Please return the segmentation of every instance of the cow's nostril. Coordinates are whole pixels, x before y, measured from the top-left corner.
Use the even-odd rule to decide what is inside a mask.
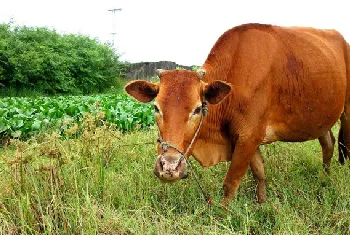
[[[188,174],[185,172],[181,172],[179,173],[180,179],[184,179],[188,177]]]
[[[160,170],[163,171],[163,167],[165,163],[164,160],[161,159],[159,162]]]

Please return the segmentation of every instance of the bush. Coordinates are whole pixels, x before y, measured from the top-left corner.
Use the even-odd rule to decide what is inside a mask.
[[[13,87],[17,89],[28,88],[39,90],[47,94],[87,94],[97,92],[101,92],[113,86],[117,85],[117,78],[123,74],[123,65],[119,60],[119,56],[110,45],[102,44],[96,39],[92,39],[86,36],[69,34],[67,35],[60,35],[54,30],[50,30],[46,28],[20,26],[13,26],[10,24],[0,24],[0,87],[6,88]]]

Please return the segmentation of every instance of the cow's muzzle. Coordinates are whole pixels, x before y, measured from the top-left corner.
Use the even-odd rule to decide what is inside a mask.
[[[163,181],[167,182],[171,182],[175,181],[179,179],[182,179],[187,177],[187,173],[186,160],[185,158],[181,158],[181,155],[177,156],[168,155],[164,156],[165,155],[160,155],[157,160],[155,165],[154,172],[157,177]]]

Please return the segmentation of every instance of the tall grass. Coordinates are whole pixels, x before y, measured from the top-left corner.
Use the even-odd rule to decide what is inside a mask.
[[[44,93],[44,92],[38,89],[30,87],[24,88],[26,87],[21,88],[11,87],[5,87],[0,85],[0,98],[9,97],[39,97],[47,94]]]
[[[330,176],[324,174],[322,169],[321,150],[317,141],[297,144],[277,143],[262,147],[266,169],[268,201],[261,206],[255,200],[255,185],[250,171],[243,179],[235,199],[231,202],[227,212],[219,208],[222,197],[222,182],[229,165],[224,163],[208,168],[202,168],[196,162],[192,161],[203,188],[210,194],[214,201],[214,206],[207,206],[192,176],[173,184],[166,184],[159,182],[152,172],[156,159],[155,145],[148,142],[156,139],[156,130],[152,129],[123,134],[117,131],[112,126],[106,127],[92,117],[87,117],[82,135],[78,138],[73,138],[67,134],[62,136],[54,133],[41,135],[24,142],[14,140],[0,152],[0,233],[7,234],[201,234],[350,234],[350,174],[349,163],[342,167],[333,158]]]
[[[1,86],[1,83],[0,85],[0,98],[11,97],[29,97],[33,98],[45,96],[49,96],[49,97],[53,96],[52,94],[48,93],[46,93],[38,88],[34,87],[20,87],[22,88],[14,87],[9,87]],[[112,95],[124,93],[124,86],[127,84],[128,80],[123,78],[115,78],[114,85],[104,90],[103,94],[114,94]],[[100,92],[93,92],[89,95],[99,95],[102,93]],[[70,94],[62,94],[62,96],[77,95],[74,93]]]

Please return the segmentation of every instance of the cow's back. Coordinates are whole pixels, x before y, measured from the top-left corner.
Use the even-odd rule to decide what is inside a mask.
[[[209,125],[220,125],[231,121],[230,131],[238,135],[243,131],[251,131],[248,126],[263,126],[264,143],[276,141],[302,141],[317,138],[332,127],[343,111],[348,83],[347,81],[346,42],[340,34],[333,30],[321,30],[293,27],[289,28],[254,24],[241,26],[231,29],[221,36],[211,51],[203,67],[209,71],[206,77],[207,81],[218,80],[225,80],[233,84],[234,90],[230,96],[220,105],[216,107],[212,106],[212,116],[207,118]]]

